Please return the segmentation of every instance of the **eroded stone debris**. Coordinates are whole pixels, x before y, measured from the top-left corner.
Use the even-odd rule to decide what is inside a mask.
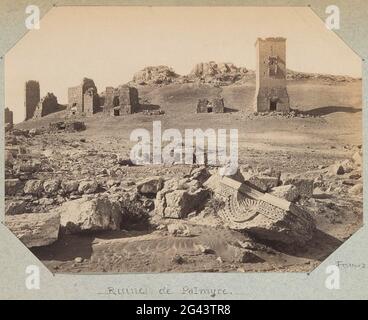
[[[182,166],[179,172],[175,167],[131,167],[124,155],[97,149],[87,143],[90,138],[74,139],[71,132],[79,130],[85,124],[76,122],[60,122],[51,125],[49,130],[28,130],[12,129],[6,133],[5,164],[5,224],[27,247],[35,248],[63,243],[66,236],[82,236],[104,232],[130,232],[134,230],[151,230],[149,234],[125,237],[121,235],[115,240],[99,240],[97,244],[92,246],[92,256],[90,260],[84,258],[80,264],[98,261],[109,271],[109,266],[104,259],[115,259],[130,270],[136,265],[129,264],[135,253],[145,259],[151,255],[171,255],[165,263],[190,265],[192,258],[202,254],[204,259],[213,259],[217,264],[236,263],[262,263],[265,259],[264,253],[272,252],[275,243],[307,248],[317,232],[315,220],[316,215],[326,215],[338,223],[336,212],[340,212],[337,206],[327,199],[335,192],[345,192],[355,199],[361,199],[363,186],[361,181],[362,149],[353,150],[351,158],[302,175],[288,174],[271,169],[259,170],[246,165],[240,167],[236,175],[229,177],[218,175],[218,169],[202,165]],[[128,174],[130,170],[144,170],[139,179],[132,179]]]

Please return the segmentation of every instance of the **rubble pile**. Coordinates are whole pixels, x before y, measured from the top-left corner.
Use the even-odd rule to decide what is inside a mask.
[[[313,240],[316,230],[315,216],[322,215],[334,223],[341,221],[348,204],[343,204],[340,211],[337,196],[344,192],[356,201],[360,201],[362,194],[362,148],[354,148],[350,159],[342,160],[328,167],[322,166],[316,170],[300,174],[285,173],[271,168],[253,168],[248,165],[240,166],[237,174],[231,177],[221,177],[215,169],[204,166],[187,166],[187,174],[178,174],[175,166],[167,168],[161,167],[156,169],[130,166],[128,157],[122,152],[119,141],[97,147],[90,138],[77,138],[63,129],[57,133],[40,130],[23,130],[15,129],[6,133],[5,166],[5,203],[6,225],[28,248],[50,245],[66,235],[74,235],[125,230],[156,230],[155,236],[179,238],[197,254],[212,256],[219,262],[256,263],[263,261],[258,253],[266,251],[275,243],[291,246],[305,247]],[[205,228],[240,237],[239,243],[226,242],[226,251],[222,245],[199,235]],[[174,264],[189,263],[185,257],[180,256],[169,260]],[[134,170],[141,170],[140,178],[135,178]],[[248,237],[249,242],[244,242],[244,237]]]
[[[179,76],[173,69],[166,66],[149,66],[138,72],[134,74],[132,82],[136,84],[143,85],[152,84],[157,85],[161,85],[165,84],[166,85],[174,82]]]
[[[167,66],[149,66],[134,74],[133,79],[131,83],[135,85],[152,85],[161,86],[175,83],[179,84],[188,83],[192,83],[209,84],[217,86],[227,86],[233,84],[241,84],[254,82],[256,77],[255,72],[244,67],[239,67],[232,63],[228,62],[220,62],[210,61],[197,63],[192,69],[190,73],[185,75],[179,75],[171,68]],[[299,72],[287,69],[286,80],[293,80],[303,81],[312,80],[318,80],[327,83],[348,83],[362,80],[359,78],[354,78],[347,76],[333,75]],[[291,114],[292,117],[297,116],[303,117],[303,114]]]

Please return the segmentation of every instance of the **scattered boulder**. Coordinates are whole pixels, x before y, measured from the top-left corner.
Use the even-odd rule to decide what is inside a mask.
[[[349,193],[355,195],[362,195],[363,193],[363,184],[361,183],[359,183],[349,189]]]
[[[181,256],[177,254],[176,253],[172,259],[172,262],[178,264],[183,264],[185,261],[185,259]]]
[[[46,180],[43,185],[43,188],[46,194],[50,194],[48,195],[54,194],[59,190],[60,186],[60,180],[56,179],[49,179],[51,180]]]
[[[309,198],[313,196],[314,182],[312,179],[306,179],[298,177],[293,177],[295,178],[289,178],[284,181],[284,185],[293,185],[296,189],[297,194],[302,197]],[[289,200],[289,201],[293,202],[290,200]]]
[[[281,171],[276,170],[272,168],[268,168],[261,172],[262,175],[265,176],[274,177],[280,179],[281,175]]]
[[[225,260],[230,260],[230,262],[251,263],[256,263],[264,261],[256,255],[253,251],[235,246],[229,244],[228,249],[227,256],[230,256],[231,258]]]
[[[201,253],[206,254],[213,254],[216,252],[213,249],[206,245],[202,244],[200,244],[196,245],[197,248]]]
[[[188,190],[172,190],[164,189],[160,191],[157,195],[155,203],[155,208],[156,214],[160,215],[165,218],[184,218],[190,213],[198,209],[203,207],[207,199],[209,194],[207,190],[201,188],[194,191]]]
[[[281,198],[291,202],[295,202],[300,197],[300,193],[298,191],[297,187],[294,187],[296,186],[289,184],[291,185],[285,185],[272,188],[271,192],[270,193],[275,196]]]
[[[60,218],[59,214],[55,213],[30,213],[28,214],[24,214],[5,216],[5,224],[17,238],[21,240],[28,248],[43,246],[49,245],[55,242],[58,238],[60,222]]]
[[[98,187],[98,182],[93,180],[94,181],[87,180],[89,181],[82,181],[79,183],[78,192],[84,194],[90,194],[95,193]]]
[[[352,157],[353,161],[354,161],[355,165],[360,166],[362,166],[363,161],[362,156],[363,156],[362,151],[361,149],[355,153],[354,154]]]
[[[178,236],[190,236],[190,231],[189,227],[183,224],[179,223],[172,223],[174,224],[169,224],[167,227],[168,232],[173,235]]]
[[[67,193],[71,193],[77,191],[79,187],[79,182],[74,180],[63,180],[61,183],[61,187],[64,192]]]
[[[352,179],[357,180],[361,178],[361,173],[357,173],[359,172],[355,173],[351,173],[353,174],[349,175],[349,179]]]
[[[43,190],[43,181],[41,180],[28,180],[25,184],[24,189],[24,193],[28,194],[37,195],[41,194]]]
[[[40,135],[42,133],[40,129],[36,128],[33,128],[29,130],[29,135],[32,136]]]
[[[134,166],[134,164],[131,159],[118,158],[117,161],[119,165],[124,166]]]
[[[343,175],[345,173],[344,169],[342,165],[338,163],[334,163],[336,164],[331,165],[328,170],[328,175],[332,176],[339,175]]]
[[[76,257],[74,260],[75,263],[79,263],[78,264],[83,262],[85,260],[81,257]]]
[[[25,213],[27,202],[23,200],[5,200],[5,215],[13,215]]]
[[[41,167],[41,162],[36,159],[32,159],[32,160],[27,162],[19,163],[15,166],[16,171],[20,173],[34,173],[40,171]]]
[[[43,206],[48,206],[54,204],[55,200],[52,198],[42,198],[38,200],[38,203]]]
[[[121,209],[118,202],[107,198],[96,198],[90,199],[84,196],[83,198],[65,202],[56,211],[60,214],[61,220],[61,226],[65,228],[68,233],[78,233],[88,231],[113,230],[119,230],[122,219]]]
[[[5,162],[5,167],[13,167],[13,166],[15,162],[14,156],[13,155],[9,150],[5,150],[4,160]]]
[[[355,166],[354,165],[353,161],[348,159],[345,160],[340,162],[340,164],[342,167],[344,171],[344,173],[349,173],[353,171]]]
[[[13,135],[16,136],[22,136],[27,137],[29,133],[29,130],[23,129],[13,129],[12,132]]]
[[[5,179],[5,194],[8,195],[12,196],[16,194],[18,192],[22,191],[23,185],[19,179]]]
[[[211,175],[209,171],[206,167],[198,167],[200,168],[195,168],[191,173],[191,178],[196,180],[200,182],[202,185]]]
[[[245,179],[248,184],[263,192],[267,192],[276,187],[279,185],[280,181],[279,177],[275,177],[263,175],[253,175]]]
[[[164,180],[160,177],[151,177],[142,181],[137,184],[137,191],[142,194],[156,194],[162,189],[164,184]]]

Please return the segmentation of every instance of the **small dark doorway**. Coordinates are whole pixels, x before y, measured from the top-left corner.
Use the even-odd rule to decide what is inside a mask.
[[[118,100],[120,100],[119,97],[115,96],[113,100],[113,106],[115,107],[119,106],[120,101]]]
[[[114,109],[114,116],[120,116],[120,110]]]
[[[277,107],[277,101],[270,101],[270,111],[276,111]]]
[[[212,107],[208,107],[207,110],[208,113],[212,113],[213,112],[213,108]]]

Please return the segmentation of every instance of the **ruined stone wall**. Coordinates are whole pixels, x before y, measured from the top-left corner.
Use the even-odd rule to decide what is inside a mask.
[[[72,87],[68,89],[68,105],[69,109],[76,108],[78,114],[83,112],[84,97],[83,96],[83,90],[82,86],[75,86],[77,87]]]
[[[98,110],[100,100],[98,94],[96,93],[94,88],[90,88],[85,92],[84,97],[84,113],[87,115],[92,115],[97,112],[97,108]]]
[[[214,114],[215,113],[224,113],[225,109],[224,108],[224,102],[222,98],[216,98],[212,100],[212,105]]]
[[[207,113],[208,111],[208,107],[209,101],[206,99],[200,99],[198,100],[197,109],[197,113]]]
[[[115,89],[111,88],[107,88],[109,93],[106,93],[105,104],[106,111],[113,115],[131,114],[139,111],[139,102],[138,91],[136,88],[127,86],[128,85],[123,85]]]
[[[274,107],[276,111],[288,111],[290,107],[289,98],[287,91],[286,72],[286,38],[267,38],[265,39],[258,39],[256,43],[257,58],[256,69],[256,109],[258,112],[271,111]]]
[[[120,86],[119,89],[119,99],[120,113],[123,114],[129,114],[134,113],[134,105],[132,104],[131,93],[131,88],[127,86]]]
[[[58,108],[58,104],[57,97],[52,93],[48,93],[45,97],[41,99],[41,100],[38,104],[34,113],[34,118],[40,118],[52,113],[59,111]]]
[[[134,87],[129,87],[130,101],[130,102],[133,107],[133,112],[136,112],[138,107],[139,107],[139,99],[138,90]]]
[[[94,108],[97,104],[99,107],[99,98],[97,99],[98,95],[97,94],[97,89],[93,80],[92,79],[84,78],[82,81],[81,85],[74,87],[68,88],[68,108],[70,111],[76,109],[77,114],[89,114],[94,113]],[[92,103],[89,99],[87,104],[89,105],[85,106],[85,100],[86,96],[85,94],[89,89],[93,89],[94,95],[92,98]]]
[[[26,82],[25,87],[25,102],[24,100],[25,106],[25,120],[29,120],[30,119],[34,116],[34,113],[38,104],[40,101],[40,86],[38,82],[36,81],[31,80]]]
[[[4,117],[6,125],[7,124],[13,125],[13,113],[9,108],[5,108],[4,113]]]
[[[114,92],[114,88],[112,87],[106,87],[105,95],[104,108],[104,112],[109,114],[114,106],[114,99],[115,95]]]
[[[104,94],[104,113],[112,115],[116,115],[131,114],[139,111],[139,98],[138,91],[135,87],[131,87],[127,85],[122,85],[117,88],[110,87],[106,87],[106,90]]]
[[[223,113],[225,112],[224,101],[222,98],[216,98],[210,101],[206,99],[200,99],[198,100],[197,109],[197,113]]]

